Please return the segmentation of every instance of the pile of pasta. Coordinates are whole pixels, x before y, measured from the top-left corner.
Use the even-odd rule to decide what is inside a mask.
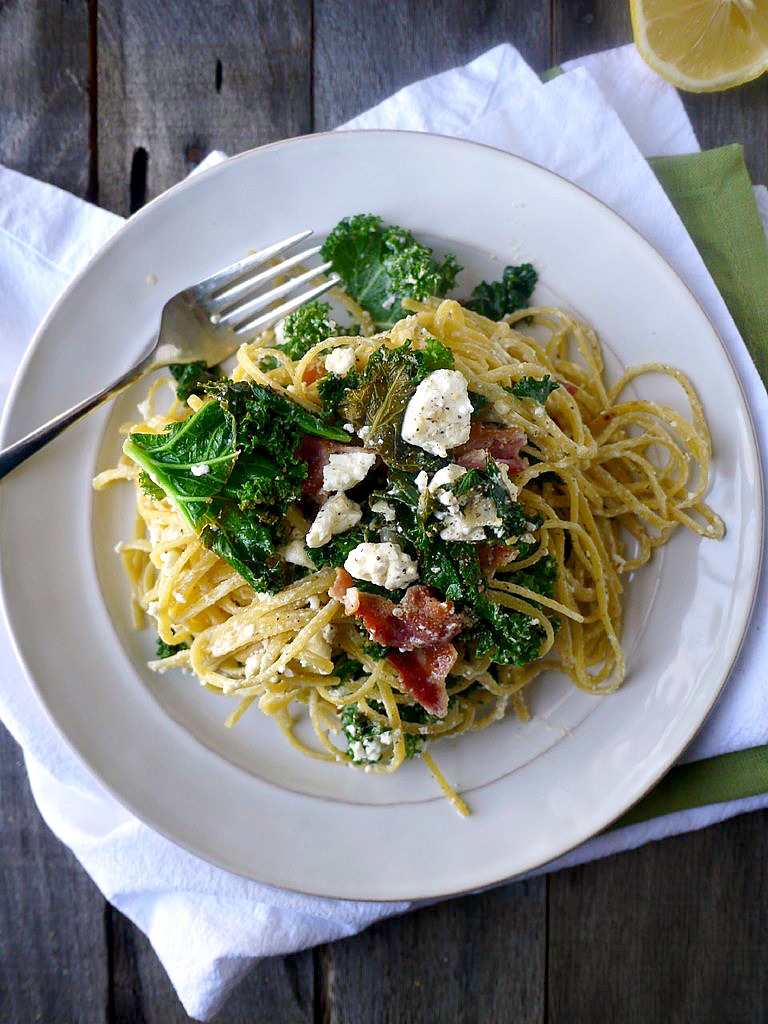
[[[402,766],[409,732],[428,742],[486,728],[512,710],[522,719],[530,717],[525,692],[540,674],[555,669],[588,693],[608,694],[626,678],[621,640],[623,582],[682,526],[708,539],[723,537],[724,523],[703,500],[709,485],[711,442],[701,405],[688,378],[674,367],[654,363],[630,368],[611,386],[606,381],[603,352],[594,331],[561,309],[537,307],[522,309],[499,322],[488,321],[452,300],[404,301],[410,315],[385,334],[372,334],[368,315],[342,293],[341,298],[360,323],[362,335],[324,340],[297,362],[275,347],[271,329],[238,351],[232,377],[270,386],[308,409],[320,410],[316,384],[305,371],[333,345],[352,346],[359,369],[377,348],[435,337],[450,349],[471,390],[488,399],[494,422],[525,431],[527,466],[515,479],[525,511],[542,519],[536,551],[489,577],[488,597],[539,620],[547,634],[539,659],[522,668],[494,665],[463,650],[447,681],[451,704],[444,720],[408,722],[402,710],[414,700],[398,689],[398,675],[388,662],[371,658],[353,621],[346,617],[341,602],[328,596],[335,570],[317,570],[275,595],[259,594],[199,540],[168,501],[149,497],[138,484],[138,468],[127,459],[96,478],[97,489],[122,479],[136,482],[137,532],[118,547],[132,587],[136,627],[149,615],[164,642],[189,646],[151,666],[159,671],[186,668],[207,688],[238,701],[227,722],[232,726],[253,703],[276,722],[288,740],[310,758],[349,763],[340,740],[340,708],[352,704],[387,736],[385,756],[365,769],[389,774]],[[159,432],[201,406],[197,397],[156,410],[165,381],[153,383],[140,421],[125,430]],[[634,396],[633,382],[650,373],[672,377],[687,400],[689,415]],[[515,584],[515,577],[547,554],[557,562],[558,575],[552,599]],[[562,385],[542,404],[516,398],[509,390],[524,374],[539,378],[546,373]],[[334,659],[341,651],[362,664],[360,677],[344,683],[334,674]],[[295,725],[308,714],[315,739],[300,738]],[[297,531],[308,527],[298,507],[288,512]],[[426,749],[423,757],[447,792],[449,788]]]

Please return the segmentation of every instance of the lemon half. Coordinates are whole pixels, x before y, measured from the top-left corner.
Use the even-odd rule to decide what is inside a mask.
[[[694,92],[721,91],[754,79],[768,70],[768,0],[631,0],[631,14],[635,44],[646,62],[665,79],[681,89]]]

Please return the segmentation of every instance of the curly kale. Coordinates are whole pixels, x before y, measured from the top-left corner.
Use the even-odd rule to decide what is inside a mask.
[[[332,261],[334,270],[339,274],[347,291],[372,316],[377,330],[387,330],[406,314],[401,305],[402,299],[408,297],[420,300],[430,296],[442,297],[453,287],[460,268],[453,255],[448,255],[441,261],[434,259],[432,249],[418,242],[411,233],[399,227],[386,225],[379,216],[360,214],[341,220],[325,240],[322,249],[322,259]]]
[[[366,427],[365,446],[376,451],[391,468],[413,471],[436,465],[435,459],[422,450],[404,441],[401,435],[402,421],[408,404],[420,382],[437,369],[454,367],[453,353],[436,339],[430,337],[422,349],[414,349],[409,342],[392,349],[381,347],[372,354],[356,388],[346,391],[338,407],[338,413],[358,430]]]
[[[522,666],[539,657],[546,634],[538,620],[495,602],[480,594],[472,604],[472,609],[479,621],[462,635],[478,657],[489,656],[494,663]]]
[[[558,577],[557,561],[550,555],[546,555],[525,570],[517,570],[511,578],[511,581],[546,597],[553,598]]]
[[[349,391],[356,389],[360,383],[360,379],[356,370],[352,369],[344,375],[338,375],[334,373],[328,373],[318,381],[318,394],[326,419],[339,419],[339,407]]]
[[[339,677],[340,681],[344,682],[358,678],[365,673],[362,663],[346,655],[342,655],[335,661],[333,674]]]
[[[538,274],[532,265],[527,263],[517,266],[506,266],[500,281],[482,282],[474,289],[469,300],[466,304],[470,309],[494,321],[500,320],[503,316],[527,305],[538,281]]]
[[[125,443],[124,450],[142,469],[141,483],[154,497],[167,496],[208,547],[225,560],[257,591],[276,591],[300,576],[304,570],[284,562],[278,551],[286,536],[286,506],[299,497],[308,465],[296,457],[296,451],[305,433],[349,442],[349,435],[268,388],[253,383],[212,380],[203,385],[203,393],[214,398],[182,422],[174,424],[162,434],[132,433]]]
[[[325,421],[272,389],[250,381],[234,382],[228,379],[208,384],[204,393],[215,398],[218,404],[234,416],[237,426],[237,444],[240,451],[248,452],[260,449],[286,463],[291,460],[303,433],[342,442],[349,442],[349,434]]]
[[[286,317],[283,330],[285,341],[276,346],[286,353],[291,359],[296,361],[302,358],[310,348],[330,337],[335,336],[339,330],[336,321],[330,317],[331,307],[327,302],[313,301],[304,305]]]
[[[168,368],[176,381],[176,390],[177,398],[181,401],[185,401],[193,394],[202,394],[204,389],[205,385],[221,377],[220,367],[216,366],[209,368],[204,361],[196,361],[185,364],[171,364]]]
[[[383,727],[369,718],[359,711],[357,703],[343,706],[340,714],[343,732],[347,743],[346,755],[354,764],[372,764],[380,761],[383,751],[391,747],[393,737],[387,735],[390,731],[388,727]],[[425,738],[419,735],[404,733],[405,759],[410,759],[420,754],[424,746]],[[371,701],[370,706],[381,714],[385,713],[381,702]],[[411,721],[403,715],[411,709],[406,705],[400,705],[400,711],[404,721]]]
[[[188,644],[184,642],[173,644],[167,644],[159,635],[156,639],[156,659],[164,659],[170,657],[182,650],[188,649]]]
[[[526,399],[531,399],[541,404],[545,404],[548,397],[551,393],[560,387],[559,383],[551,379],[550,375],[544,375],[540,380],[531,376],[523,376],[511,389],[512,394],[519,398]]]
[[[362,527],[355,527],[347,531],[336,535],[321,547],[305,549],[310,559],[319,570],[327,566],[336,567],[342,566],[351,551],[366,539],[366,533]]]

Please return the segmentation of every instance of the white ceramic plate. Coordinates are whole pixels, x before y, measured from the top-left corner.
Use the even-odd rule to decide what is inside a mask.
[[[420,763],[409,763],[392,779],[310,761],[287,746],[273,724],[252,710],[231,733],[222,723],[231,705],[180,673],[157,677],[144,668],[153,640],[130,631],[127,588],[113,546],[132,529],[130,488],[93,495],[90,478],[117,458],[117,424],[131,418],[145,385],[77,426],[4,482],[0,512],[0,559],[6,615],[28,677],[64,738],[116,797],[154,828],[210,861],[264,882],[325,896],[385,900],[436,896],[483,886],[541,865],[601,830],[643,795],[675,760],[699,728],[724,684],[747,625],[757,578],[763,517],[759,464],[749,414],[726,352],[699,305],[663,259],[619,217],[578,188],[530,163],[486,147],[417,133],[327,134],[288,141],[242,155],[177,186],[132,218],[67,289],[41,328],[16,382],[2,436],[8,442],[124,370],[155,329],[162,305],[173,293],[254,248],[308,226],[323,234],[344,215],[369,210],[460,256],[463,292],[510,261],[532,260],[542,274],[538,300],[560,302],[590,321],[612,353],[613,366],[658,360],[673,362],[690,374],[704,402],[716,450],[710,501],[728,521],[727,539],[717,544],[681,532],[627,588],[628,679],[621,692],[603,699],[585,696],[556,676],[540,681],[533,695],[534,721],[525,727],[511,720],[433,749],[445,773],[462,790],[474,814],[459,820]],[[667,380],[643,383],[641,393],[678,401]]]

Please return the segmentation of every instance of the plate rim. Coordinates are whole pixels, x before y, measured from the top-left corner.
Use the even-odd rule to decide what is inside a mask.
[[[405,136],[453,144],[459,147],[486,150],[560,180],[567,188],[575,189],[623,223],[623,228],[632,232],[663,266],[665,273],[675,277],[708,325],[728,363],[742,400],[754,452],[757,472],[756,505],[758,513],[759,550],[755,558],[749,603],[738,641],[705,710],[690,735],[675,752],[659,758],[660,767],[651,770],[640,794],[625,805],[619,816],[635,806],[669,770],[693,741],[713,711],[720,699],[749,632],[759,591],[766,546],[765,483],[756,428],[744,387],[728,347],[706,310],[684,278],[649,240],[622,215],[582,186],[534,161],[491,145],[436,133],[407,130],[372,129],[363,131],[341,130],[319,132],[279,140],[246,150],[190,175],[153,199],[129,217],[93,254],[63,288],[34,333],[18,367],[7,395],[0,425],[0,444],[8,443],[9,423],[22,392],[27,369],[58,310],[91,267],[107,253],[122,233],[125,225],[141,218],[198,179],[214,176],[236,162],[268,150],[290,147],[320,138],[358,136],[379,136],[383,139]],[[38,704],[55,731],[78,761],[121,806],[174,844],[205,861],[243,878],[259,881],[253,873],[249,874],[177,837],[136,809],[133,802],[117,792],[90,760],[59,727],[22,652],[18,636],[11,626],[9,580],[5,571],[0,543],[0,604],[13,650]],[[533,863],[510,876],[502,875],[464,887],[441,888],[438,897],[434,893],[397,896],[343,896],[318,889],[303,889],[280,882],[259,882],[262,884],[313,897],[349,899],[366,903],[397,903],[409,900],[455,896],[490,888],[545,866],[552,859]],[[617,818],[612,817],[596,829],[559,852],[557,860],[600,833]],[[243,768],[233,767],[247,775]]]

